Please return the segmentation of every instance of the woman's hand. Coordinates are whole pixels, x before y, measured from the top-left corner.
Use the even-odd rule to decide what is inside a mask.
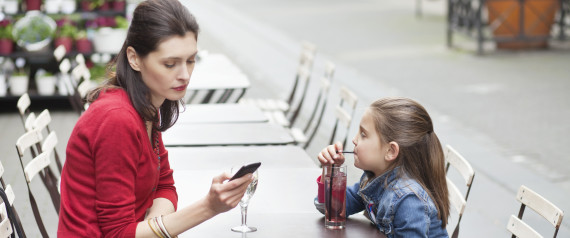
[[[251,174],[249,174],[240,178],[224,183],[224,181],[230,179],[231,177],[229,173],[224,173],[213,178],[209,193],[206,197],[206,202],[208,203],[208,207],[217,214],[220,213],[225,212],[237,206],[238,205],[246,190],[248,185],[254,180]]]
[[[343,148],[342,144],[340,142],[336,142],[335,144],[327,146],[319,153],[318,158],[322,166],[333,165],[331,164],[336,164],[338,165],[343,164],[345,159],[343,153],[342,155]]]

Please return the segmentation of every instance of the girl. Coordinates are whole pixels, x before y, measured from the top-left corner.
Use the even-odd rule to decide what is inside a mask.
[[[61,178],[61,210],[59,214],[58,237],[173,237],[220,213],[237,206],[252,179],[251,174],[223,184],[230,174],[222,174],[214,178],[209,192],[204,198],[189,206],[176,211],[178,199],[168,158],[168,154],[162,142],[161,133],[173,125],[178,115],[178,109],[193,71],[197,48],[198,25],[194,18],[178,0],[147,0],[137,6],[122,49],[111,64],[114,73],[110,80],[89,95],[90,107],[80,118],[75,126],[68,143],[65,164]]]
[[[347,188],[346,197],[346,216],[365,210],[364,214],[376,225],[378,229],[389,237],[449,237],[445,228],[449,212],[449,204],[444,165],[444,155],[438,138],[433,130],[433,125],[430,117],[424,108],[415,101],[405,98],[385,98],[376,101],[367,109],[361,120],[358,133],[353,139],[354,149],[354,165],[364,171],[359,183]],[[318,155],[318,159],[323,166],[334,164],[342,164],[344,160],[342,144],[338,142],[323,149]]]

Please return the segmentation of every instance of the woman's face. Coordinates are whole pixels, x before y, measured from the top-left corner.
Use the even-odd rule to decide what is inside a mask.
[[[184,97],[193,70],[195,65],[195,59],[197,52],[197,43],[195,33],[189,32],[182,36],[174,36],[160,43],[155,51],[150,53],[140,61],[140,72],[144,82],[150,90],[152,104],[157,108],[161,106],[165,99],[173,101],[179,100]]]
[[[361,120],[358,133],[353,139],[354,149],[354,166],[360,169],[373,172],[377,176],[385,172],[389,165],[389,161],[385,160],[389,146],[386,144],[381,142],[380,137],[375,128],[374,122],[371,113],[369,108],[364,114]]]

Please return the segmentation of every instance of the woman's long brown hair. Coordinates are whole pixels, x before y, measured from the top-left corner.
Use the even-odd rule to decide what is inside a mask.
[[[87,102],[93,102],[98,98],[101,91],[113,88],[121,88],[126,91],[135,109],[144,121],[152,121],[158,131],[164,131],[169,128],[176,122],[179,112],[179,105],[183,105],[183,100],[173,101],[166,99],[160,108],[160,118],[157,114],[157,109],[153,106],[151,102],[149,89],[143,81],[140,72],[133,70],[128,62],[126,50],[129,46],[133,47],[139,57],[143,58],[153,51],[157,49],[159,44],[168,39],[174,36],[184,36],[188,32],[193,32],[196,37],[198,36],[199,27],[193,15],[177,0],[148,0],[140,3],[134,11],[132,21],[127,33],[127,37],[119,53],[107,66],[107,74],[109,78],[103,85],[93,90],[87,97]]]
[[[433,130],[433,124],[431,119],[425,108],[415,101],[407,98],[392,97],[378,100],[371,104],[370,109],[375,122],[376,129],[383,143],[396,142],[399,146],[399,153],[395,161],[394,165],[399,166],[412,178],[416,180],[426,191],[434,203],[438,211],[438,216],[442,221],[442,227],[445,228],[449,214],[449,202],[447,184],[446,179],[444,155],[440,142],[436,134]]]

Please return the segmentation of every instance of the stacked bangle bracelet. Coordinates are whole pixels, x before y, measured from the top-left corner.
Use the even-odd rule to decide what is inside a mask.
[[[163,222],[163,217],[162,215],[160,216],[148,219],[148,222],[149,226],[156,236],[160,238],[173,238],[167,230]],[[173,237],[176,238],[176,236]],[[151,221],[152,219],[152,223]]]

